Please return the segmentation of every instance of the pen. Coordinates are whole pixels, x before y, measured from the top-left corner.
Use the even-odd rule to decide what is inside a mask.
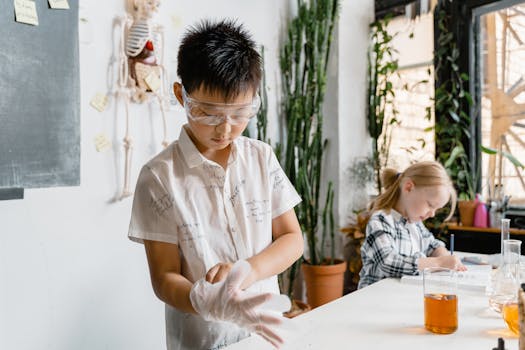
[[[461,259],[464,264],[479,265],[488,265],[488,262],[476,256],[466,256]],[[525,283],[524,284],[525,286]]]
[[[450,236],[450,252],[452,256],[454,252],[454,236],[456,235],[452,234]]]

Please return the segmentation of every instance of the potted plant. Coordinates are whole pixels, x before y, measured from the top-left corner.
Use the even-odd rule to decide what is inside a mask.
[[[288,270],[289,285],[288,294],[293,294],[293,281],[297,275],[299,263],[302,263],[307,292],[308,304],[315,307],[341,296],[343,291],[343,276],[346,266],[344,261],[335,259],[333,204],[333,186],[331,181],[327,187],[323,209],[321,198],[321,180],[323,156],[327,142],[323,137],[323,117],[322,108],[326,83],[326,71],[334,25],[337,18],[339,4],[339,0],[298,0],[298,15],[290,22],[286,41],[280,55],[280,63],[282,74],[282,87],[283,93],[282,106],[286,127],[286,143],[282,145],[283,155],[283,168],[301,196],[303,200],[295,209],[307,244],[308,259],[301,259]],[[335,275],[335,284],[329,285],[327,281]],[[328,241],[331,248],[330,253],[326,255]],[[320,229],[322,239],[317,238]]]
[[[366,237],[366,227],[370,217],[370,211],[364,209],[355,213],[356,215],[355,222],[348,226],[341,229],[341,231],[345,236],[343,249],[344,251],[344,257],[348,265],[348,269],[345,273],[345,294],[356,290],[358,285],[360,276],[359,276],[362,266],[361,247]]]
[[[450,173],[455,174],[458,182],[467,185],[461,189],[458,195],[458,207],[460,223],[464,226],[473,226],[474,214],[478,203],[475,199],[476,191],[475,192],[476,177],[471,176],[470,166],[468,160],[468,158],[462,145],[458,144],[453,149],[449,157],[444,164],[445,169]]]

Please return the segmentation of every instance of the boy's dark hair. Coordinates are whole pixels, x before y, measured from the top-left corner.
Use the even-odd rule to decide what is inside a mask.
[[[261,58],[255,47],[255,43],[247,31],[233,20],[224,20],[214,23],[208,20],[204,20],[187,31],[182,39],[178,54],[178,65],[177,72],[185,89],[189,93],[202,87],[208,92],[218,93],[228,100],[249,89],[255,93],[258,89],[261,78]]]

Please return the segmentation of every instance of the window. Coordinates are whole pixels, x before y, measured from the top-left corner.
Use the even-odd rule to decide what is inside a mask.
[[[498,153],[490,155],[483,152],[481,157],[482,187],[485,198],[498,199],[498,188],[503,193],[512,195],[510,204],[519,205],[525,205],[525,171],[518,165],[525,162],[525,4],[519,4],[481,15],[478,19],[479,23],[479,50],[477,54],[479,62],[479,76],[481,100],[481,146],[489,147]]]
[[[403,170],[412,163],[425,160],[433,160],[435,156],[434,130],[430,130],[434,124],[434,117],[433,113],[427,118],[427,108],[433,108],[434,85],[433,62],[433,17],[430,13],[419,17],[414,21],[410,21],[403,17],[394,18],[387,29],[392,34],[398,33],[392,42],[394,48],[398,53],[399,67],[397,75],[393,75],[391,80],[395,93],[395,107],[398,112],[396,119],[400,122],[385,130],[390,133],[390,145],[387,166]],[[392,110],[387,110],[386,123],[394,117]],[[385,138],[381,136],[380,142],[384,142]],[[414,37],[409,37],[412,32]]]

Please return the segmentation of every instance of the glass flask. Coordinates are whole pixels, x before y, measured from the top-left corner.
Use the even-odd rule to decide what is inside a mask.
[[[503,241],[503,255],[502,253],[503,263],[493,274],[491,281],[489,296],[489,304],[492,309],[498,312],[501,312],[504,305],[515,302],[517,299],[517,294],[520,283],[520,263],[521,241],[519,240],[507,239]]]

